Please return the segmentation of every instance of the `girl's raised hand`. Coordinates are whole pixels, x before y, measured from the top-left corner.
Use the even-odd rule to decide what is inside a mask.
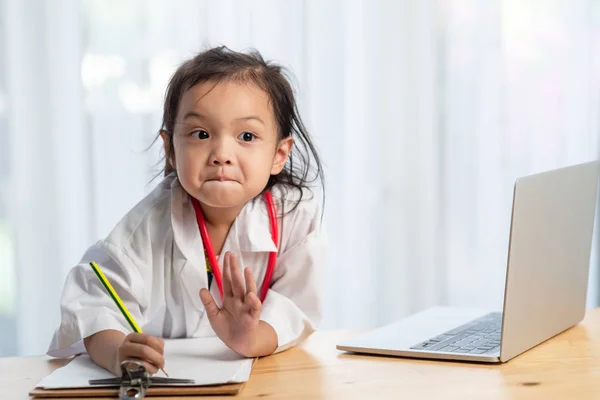
[[[200,297],[205,307],[209,320],[214,331],[225,344],[233,350],[244,356],[248,356],[255,339],[255,331],[259,323],[262,305],[258,297],[256,284],[249,268],[245,268],[243,277],[235,254],[227,252],[224,257],[222,272],[223,280],[223,303],[221,309],[217,306],[209,290],[203,288],[200,292]]]

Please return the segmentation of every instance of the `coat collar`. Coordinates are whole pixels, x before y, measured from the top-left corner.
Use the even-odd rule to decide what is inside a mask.
[[[269,214],[264,199],[260,198],[247,203],[236,218],[227,236],[224,246],[224,250],[235,252],[276,252],[277,248],[271,237]],[[202,240],[199,231],[192,203],[189,196],[176,178],[171,185],[172,195],[171,208],[173,233],[175,241],[186,259],[200,262],[204,265],[204,254]]]
[[[243,252],[277,252],[277,248],[271,236],[270,220],[266,203],[262,197],[251,201],[246,204],[236,219],[228,235],[227,241],[231,241],[232,247],[240,249]]]

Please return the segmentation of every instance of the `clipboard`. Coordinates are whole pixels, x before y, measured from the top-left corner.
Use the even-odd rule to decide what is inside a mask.
[[[238,395],[244,386],[244,382],[243,383],[230,384],[210,386],[152,386],[148,388],[145,397],[162,396],[180,396],[203,395]],[[29,392],[29,396],[33,398],[78,398],[111,397],[118,398],[120,387],[104,387],[102,388],[57,389],[42,389],[36,388]]]
[[[183,384],[193,384],[193,381],[186,379],[162,378],[155,378],[151,377],[140,362],[135,360],[125,360],[121,365],[123,374],[121,378],[115,378],[95,380],[90,380],[90,385],[111,385],[109,386],[97,387],[58,389],[49,389],[35,388],[28,394],[34,398],[64,398],[75,397],[79,398],[108,397],[115,397],[124,400],[134,400],[143,399],[147,397],[173,395],[179,396],[200,395],[237,395],[246,383],[238,383],[218,385],[198,386],[177,386]]]

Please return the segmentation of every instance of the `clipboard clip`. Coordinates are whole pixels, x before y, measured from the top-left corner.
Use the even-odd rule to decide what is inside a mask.
[[[122,376],[114,378],[90,380],[89,385],[119,386],[119,400],[137,400],[144,399],[149,386],[153,385],[189,384],[193,384],[195,381],[191,379],[180,379],[172,378],[152,377],[146,370],[141,361],[137,360],[124,360],[121,364]]]

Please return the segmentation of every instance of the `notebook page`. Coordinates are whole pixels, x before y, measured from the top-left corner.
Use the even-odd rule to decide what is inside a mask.
[[[246,382],[249,378],[252,366],[253,359],[241,357],[225,346],[219,338],[215,337],[206,338],[180,339],[165,339],[165,367],[171,378],[193,379],[195,383],[182,386],[199,386]],[[35,387],[46,389],[82,388],[91,386],[88,381],[92,379],[101,379],[115,377],[111,373],[96,365],[86,354],[77,357],[67,365],[56,370],[51,374],[41,380]],[[155,376],[164,376],[160,370]]]

